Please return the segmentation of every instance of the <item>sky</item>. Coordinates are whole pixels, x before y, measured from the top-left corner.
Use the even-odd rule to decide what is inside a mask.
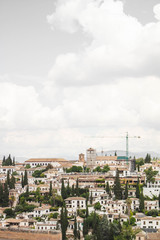
[[[160,58],[160,0],[152,0],[69,0],[0,0],[0,129],[0,155],[11,155],[17,157],[63,157],[70,160],[77,159],[80,152],[85,153],[87,148],[92,147],[98,150],[125,150],[125,140],[126,132],[129,132],[129,150],[133,152],[153,151],[160,154],[160,96],[159,92],[160,86],[160,70],[159,66]],[[135,136],[141,136],[141,138],[131,138]],[[99,139],[98,136],[105,136]]]

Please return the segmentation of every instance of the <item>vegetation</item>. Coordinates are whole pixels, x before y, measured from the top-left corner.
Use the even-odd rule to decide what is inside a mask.
[[[3,207],[8,207],[9,205],[9,190],[7,182],[7,180],[4,185],[4,188],[0,182],[0,206]]]
[[[67,174],[68,173],[73,172],[82,172],[83,170],[84,169],[80,166],[73,166],[70,168],[66,169]]]
[[[3,157],[2,166],[15,166],[15,159],[14,157],[12,161],[12,159],[10,153],[9,155],[6,159],[5,156]]]
[[[106,165],[102,168],[99,166],[98,166],[92,171],[95,172],[103,172],[104,173],[109,171],[110,169],[108,165]]]
[[[128,197],[128,182],[126,182],[125,189],[125,194],[124,198],[127,199]]]
[[[123,199],[122,198],[122,190],[120,181],[119,176],[119,171],[117,168],[116,175],[116,176],[114,184],[114,189],[113,187],[114,190],[115,198],[119,200]]]
[[[97,210],[101,210],[101,204],[98,202],[97,201],[94,205],[94,209]]]
[[[36,178],[41,178],[45,177],[44,172],[45,171],[47,170],[45,169],[41,169],[43,170],[35,170],[33,174],[31,175]]]
[[[136,185],[136,198],[139,198],[140,196],[140,190],[139,181],[139,177]]]
[[[142,212],[144,211],[144,201],[143,190],[140,195],[139,201],[140,201],[139,207],[139,211]]]
[[[15,216],[15,212],[11,209],[13,208],[6,208],[4,211],[5,215],[6,213],[6,218],[14,218]]]
[[[61,225],[62,239],[62,240],[66,240],[67,238],[66,237],[66,233],[68,225],[67,212],[66,207],[64,207],[66,208],[62,207],[61,212],[60,221]]]
[[[83,188],[79,188],[78,178],[76,181],[76,186],[75,188],[73,184],[71,188],[69,185],[69,181],[66,188],[64,184],[64,179],[62,179],[61,191],[61,195],[63,199],[63,200],[69,197],[74,196],[80,196],[86,198],[88,201],[89,196],[89,192],[88,188],[82,189]]]
[[[85,219],[84,220],[83,227],[84,225],[83,232],[85,239],[94,239],[99,240],[99,239],[104,240],[114,240],[114,237],[118,236],[120,234],[120,230],[121,226],[117,223],[110,223],[108,220],[106,215],[105,215],[101,218],[94,212],[93,212]],[[92,235],[89,235],[88,234],[90,230],[92,231]],[[89,237],[91,236],[91,238]]]
[[[151,162],[151,158],[150,154],[147,153],[147,154],[144,160],[145,163],[150,163]]]
[[[144,171],[146,175],[147,182],[151,182],[154,183],[155,181],[155,176],[157,175],[158,171],[154,171],[153,172],[152,167],[147,168],[149,169],[144,170]]]

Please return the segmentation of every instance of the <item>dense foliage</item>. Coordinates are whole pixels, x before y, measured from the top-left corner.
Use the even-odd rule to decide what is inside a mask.
[[[10,153],[9,155],[6,159],[5,156],[3,157],[2,166],[15,166],[15,158],[12,159]]]

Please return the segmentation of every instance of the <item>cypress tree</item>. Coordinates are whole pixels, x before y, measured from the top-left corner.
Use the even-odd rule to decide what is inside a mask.
[[[123,199],[122,198],[122,190],[120,181],[119,176],[119,172],[117,168],[115,181],[114,184],[114,190],[115,198],[119,200]]]
[[[24,182],[24,186],[27,185],[28,185],[28,177],[27,170],[25,170],[24,179],[23,178]]]
[[[2,166],[5,166],[5,156],[3,157]]]
[[[159,209],[160,207],[160,193],[158,198],[159,202]]]
[[[73,184],[72,186],[71,193],[73,197],[75,194],[75,189]]]
[[[150,163],[151,162],[151,158],[150,154],[147,153],[147,154],[144,161],[146,163]]]
[[[69,181],[68,179],[67,190],[66,188],[67,197],[71,196],[70,195],[70,189],[69,185]]]
[[[94,203],[93,202],[93,199],[92,192],[91,190],[90,200],[90,204]]]
[[[65,189],[64,183],[64,179],[62,179],[61,192],[62,198],[65,199],[67,198],[66,187]]]
[[[110,187],[108,182],[107,182],[106,187],[106,191],[109,195],[110,191]]]
[[[1,181],[0,184],[0,206],[4,205],[3,204],[3,194],[4,196],[3,191],[3,187]]]
[[[87,235],[88,233],[88,224],[86,219],[84,219],[83,224],[83,236]]]
[[[136,185],[136,198],[139,198],[140,197],[140,193],[139,182],[139,177]]]
[[[7,173],[7,184],[10,185],[10,170],[8,170]]]
[[[24,182],[23,173],[22,176],[21,183],[23,189],[24,187]]]
[[[62,207],[61,212],[61,218],[60,216],[61,222],[61,228],[62,236],[62,240],[66,240],[66,233],[68,225],[67,213],[66,206],[65,209]]]
[[[12,161],[10,153],[9,155],[5,162],[7,166],[11,166],[12,165]]]
[[[3,207],[5,207],[9,206],[9,192],[7,182],[5,182],[4,187],[3,200]]]
[[[9,188],[10,186],[10,189],[15,189],[15,179],[13,175],[13,173],[10,180]]]
[[[26,191],[26,195],[29,196],[29,186],[27,185]]]
[[[78,179],[77,177],[76,184],[76,196],[79,196],[79,184]]]
[[[50,184],[49,195],[52,196],[52,181],[50,181]]]
[[[144,211],[144,201],[143,190],[140,195],[140,199],[138,200],[140,200],[139,211],[142,212]]]
[[[75,215],[74,224],[74,231],[73,229],[74,236],[74,240],[76,240],[78,236],[77,226],[77,222],[76,217]]]
[[[15,166],[15,158],[14,156],[12,165]]]
[[[87,218],[89,214],[88,213],[88,206],[86,201],[86,218]]]
[[[129,198],[128,197],[128,182],[126,182],[125,189],[125,199]]]

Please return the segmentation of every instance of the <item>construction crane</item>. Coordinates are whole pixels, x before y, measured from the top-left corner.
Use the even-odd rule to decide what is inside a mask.
[[[126,136],[90,136],[90,138],[126,138],[126,160],[128,165],[128,163],[129,155],[128,157],[129,153],[129,138],[140,138],[140,136],[130,136],[129,137],[128,132],[126,132]]]

